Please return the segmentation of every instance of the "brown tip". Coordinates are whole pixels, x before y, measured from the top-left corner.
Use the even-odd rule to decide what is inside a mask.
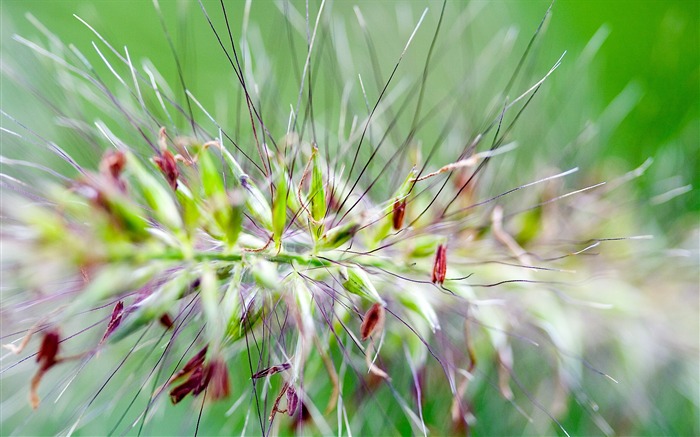
[[[375,303],[365,314],[360,330],[361,334],[361,339],[364,341],[376,332],[381,330],[383,326],[385,317],[385,309],[381,304]]]
[[[440,244],[437,249],[432,274],[432,282],[436,284],[443,284],[445,280],[446,274],[446,263],[447,265],[446,252],[447,248],[445,244]]]

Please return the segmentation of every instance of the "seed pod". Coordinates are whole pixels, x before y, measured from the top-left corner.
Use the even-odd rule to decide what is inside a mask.
[[[433,283],[442,285],[445,281],[447,264],[446,253],[447,248],[445,244],[440,244],[437,249],[432,274],[432,281]]]
[[[381,331],[383,327],[385,318],[385,311],[384,306],[375,302],[365,314],[360,330],[361,336],[361,340],[365,340],[375,333]]]
[[[145,239],[149,236],[147,229],[149,225],[148,221],[142,215],[142,210],[118,188],[117,189],[109,183],[104,183],[104,180],[96,180],[83,183],[77,190],[91,201],[91,204],[104,211],[109,218],[109,227],[106,232],[122,231],[131,239],[135,241],[141,241]]]
[[[191,235],[197,228],[202,213],[194,195],[186,185],[180,183],[175,194],[177,199],[182,213],[182,217],[186,231]]]
[[[261,192],[251,181],[247,175],[243,175],[239,180],[240,184],[245,190],[247,194],[246,199],[246,206],[251,215],[259,226],[269,231],[273,231],[272,220],[272,211],[268,202]]]

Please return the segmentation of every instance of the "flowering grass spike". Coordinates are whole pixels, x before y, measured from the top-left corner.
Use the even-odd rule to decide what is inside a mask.
[[[571,407],[577,402],[596,431],[612,435],[611,417],[587,396],[590,377],[612,392],[615,379],[588,359],[589,343],[606,336],[589,332],[588,324],[614,328],[617,321],[598,314],[614,305],[594,291],[604,283],[595,273],[601,266],[587,258],[599,246],[601,265],[618,263],[613,241],[630,248],[639,237],[611,236],[608,183],[567,178],[579,168],[562,171],[546,161],[525,181],[511,169],[520,167],[517,123],[564,58],[541,71],[530,55],[550,14],[549,10],[507,77],[496,80],[492,72],[510,67],[512,35],[497,34],[473,67],[452,83],[434,81],[454,44],[484,6],[435,3],[414,16],[411,7],[399,8],[402,45],[392,52],[378,43],[359,5],[352,8],[354,27],[368,45],[362,59],[350,48],[340,4],[279,2],[284,25],[274,33],[290,47],[269,54],[251,11],[263,5],[198,2],[203,28],[233,74],[215,88],[191,88],[184,59],[171,38],[168,10],[153,2],[178,68],[177,81],[170,84],[150,61],[140,62],[105,38],[99,28],[78,17],[96,39],[91,48],[97,59],[64,42],[31,16],[45,42],[14,38],[53,67],[70,103],[59,118],[70,128],[76,144],[54,143],[5,111],[3,132],[18,141],[45,146],[71,167],[63,172],[17,161],[18,176],[3,174],[3,300],[4,381],[16,388],[26,382],[32,413],[2,415],[15,433],[81,434],[388,434],[511,433],[488,419],[493,405],[506,404],[520,425],[535,434],[569,433]],[[54,407],[57,415],[42,432],[32,420]],[[289,70],[282,72],[282,53],[292,57]],[[15,411],[22,411],[19,394],[12,399]],[[345,70],[360,61],[359,75]],[[13,376],[34,371],[31,381]],[[509,56],[489,56],[495,48]],[[383,58],[391,58],[389,76]]]

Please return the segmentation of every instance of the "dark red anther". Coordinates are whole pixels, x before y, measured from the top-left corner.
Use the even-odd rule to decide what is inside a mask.
[[[169,381],[169,384],[187,375],[187,379],[181,384],[173,388],[170,392],[170,397],[173,404],[177,404],[186,396],[191,393],[196,396],[207,387],[211,374],[209,367],[204,367],[204,362],[208,346],[206,346],[186,363],[184,367],[173,375]]]
[[[36,361],[39,363],[41,371],[46,371],[58,362],[57,357],[59,349],[60,336],[57,330],[49,330],[44,336],[38,352],[36,356]]]
[[[172,329],[174,323],[172,319],[168,313],[164,313],[160,318],[159,320],[160,324],[166,328],[167,329]]]
[[[185,374],[196,369],[197,368],[202,366],[208,349],[208,345],[202,349],[192,358],[187,362],[183,368],[177,375],[181,373]]]
[[[177,404],[186,396],[191,393],[195,396],[197,395],[207,387],[209,372],[205,372],[204,368],[200,366],[193,371],[185,382],[177,386],[170,391],[170,397],[173,404]]]
[[[227,367],[224,361],[218,358],[212,360],[209,364],[208,368],[209,388],[208,395],[211,400],[219,400],[228,397],[230,393],[229,376]]]
[[[30,389],[30,403],[33,409],[38,408],[40,401],[38,393],[38,388],[44,374],[52,367],[57,364],[60,360],[57,356],[59,350],[60,336],[57,330],[53,329],[46,332],[43,337],[42,342],[36,356],[36,360],[39,364],[39,368],[31,380]]]
[[[384,322],[385,314],[384,306],[376,302],[365,314],[360,330],[361,338],[363,341],[370,337],[375,332],[381,330]]]
[[[402,227],[405,214],[406,202],[406,198],[401,200],[396,200],[393,205],[393,212],[392,214],[393,228],[398,231]]]
[[[173,154],[168,150],[163,150],[161,156],[155,156],[153,160],[159,168],[165,177],[168,183],[174,191],[175,189],[176,191],[178,182],[179,172],[175,158]]]
[[[106,331],[101,340],[100,343],[101,345],[113,331],[119,326],[122,318],[124,305],[123,306],[123,301],[119,301],[115,306],[111,315]]]
[[[435,260],[432,273],[432,282],[436,284],[443,284],[445,280],[446,274],[447,263],[446,252],[447,248],[445,244],[440,244],[437,249]]]

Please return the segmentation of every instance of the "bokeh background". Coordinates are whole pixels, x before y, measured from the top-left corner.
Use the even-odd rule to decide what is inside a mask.
[[[622,167],[636,167],[649,157],[656,159],[648,177],[637,180],[639,187],[650,198],[678,187],[700,186],[700,125],[699,121],[700,77],[700,3],[696,1],[573,1],[561,0],[555,3],[551,18],[534,54],[539,65],[550,66],[566,49],[567,55],[559,72],[552,77],[550,88],[572,87],[579,81],[586,81],[585,102],[559,102],[563,105],[578,105],[593,116],[608,112],[600,128],[603,132],[590,151],[597,163],[623,161]],[[148,57],[170,83],[176,83],[175,64],[152,2],[137,0],[86,1],[78,0],[3,0],[2,5],[2,43],[4,60],[33,56],[11,39],[14,33],[29,37],[39,34],[25,16],[29,12],[64,41],[73,43],[85,53],[99,71],[99,59],[89,45],[96,38],[73,17],[75,13],[99,30],[116,47],[128,46],[133,59]],[[162,8],[180,54],[188,86],[195,90],[204,89],[214,83],[230,89],[231,72],[211,34],[196,1],[165,1]],[[519,31],[510,61],[516,61],[549,5],[547,1],[523,1],[487,2],[473,31],[474,47],[486,35],[496,34],[495,30],[510,27]],[[368,10],[365,14],[374,35],[382,34],[381,27],[395,27],[398,19],[392,2],[361,2],[334,3],[335,13],[356,24],[351,6],[357,4]],[[274,2],[255,2],[250,20],[260,27],[261,37],[268,42],[280,41],[277,31],[285,18]],[[668,226],[691,211],[695,220],[700,209],[700,197],[696,192],[678,197],[648,214]],[[25,93],[3,77],[3,108],[11,108],[15,115],[41,116],[28,101]],[[576,77],[576,61],[596,34],[601,40],[600,49],[592,59],[586,61],[587,77]],[[427,21],[435,20],[440,3],[409,1],[415,19],[423,7],[435,9]],[[388,45],[386,65],[394,63],[396,48],[405,44],[403,37],[375,43]],[[468,2],[450,1],[450,7],[457,10]],[[41,74],[27,64],[23,75]],[[216,2],[205,3],[216,12]],[[212,97],[202,92],[203,103]],[[358,39],[349,41],[360,46],[364,43]],[[105,73],[107,82],[115,80]],[[37,80],[47,86],[46,78]],[[280,52],[289,49],[280,44]]]
[[[659,248],[697,251],[700,210],[700,1],[576,1],[558,0],[528,61],[525,84],[540,76],[567,50],[564,60],[538,97],[545,102],[529,111],[518,140],[527,145],[525,153],[545,161],[556,155],[557,167],[581,166],[587,176],[598,174],[602,179],[631,171],[651,157],[655,161],[645,174],[632,181],[631,193],[641,232],[657,236]],[[181,99],[176,66],[152,2],[140,0],[89,1],[85,0],[3,0],[0,4],[2,63],[13,72],[2,76],[1,108],[71,151],[81,163],[95,162],[95,150],[71,149],[71,133],[56,125],[54,115],[37,96],[59,97],[61,92],[47,73],[47,64],[13,40],[14,33],[32,39],[46,39],[27,17],[29,13],[65,42],[76,44],[109,84],[117,84],[90,46],[95,36],[73,17],[74,12],[97,29],[117,48],[128,46],[132,59],[150,59]],[[163,15],[174,40],[188,85],[203,103],[220,116],[228,95],[233,100],[237,91],[229,68],[196,2],[161,1]],[[441,2],[414,1],[399,9],[396,2],[333,2],[338,29],[348,29],[349,43],[357,54],[366,50],[351,6],[361,6],[374,37],[385,78],[422,8],[432,8],[400,72],[419,75]],[[480,53],[495,34],[513,32],[512,51],[492,54],[503,69],[495,69],[490,78],[481,78],[467,105],[475,106],[474,113],[492,111],[490,80],[502,84],[506,80],[549,5],[549,1],[489,1],[480,5],[479,20],[463,34],[471,37],[455,40],[450,49],[467,53],[461,61],[468,66],[470,53]],[[687,381],[689,394],[678,396],[665,390],[665,380],[658,381],[659,409],[667,424],[660,427],[655,419],[628,428],[639,434],[675,433],[690,434],[699,431],[697,379]],[[276,3],[264,1],[252,3],[251,22],[278,64],[270,68],[283,78],[293,56],[280,33],[285,19]],[[50,155],[14,142],[3,141],[2,155],[31,160],[59,167],[66,165]],[[279,95],[294,96],[296,81],[289,71],[289,81],[276,83]],[[685,343],[698,346],[697,319],[688,321]],[[450,77],[452,63],[436,63],[432,76],[437,83],[441,77]],[[682,265],[683,275],[700,280],[698,265]],[[371,77],[368,63],[355,56],[353,67]],[[697,307],[697,282],[686,296]],[[450,11],[467,7],[466,1],[448,3]],[[693,361],[691,368],[697,368],[697,355],[678,358]],[[502,413],[495,407],[487,413],[496,418]],[[32,84],[34,95],[18,84]],[[204,2],[210,10],[216,10],[216,2]],[[575,415],[566,426],[576,428]],[[286,102],[280,112],[289,111]],[[667,368],[669,381],[675,378]]]

